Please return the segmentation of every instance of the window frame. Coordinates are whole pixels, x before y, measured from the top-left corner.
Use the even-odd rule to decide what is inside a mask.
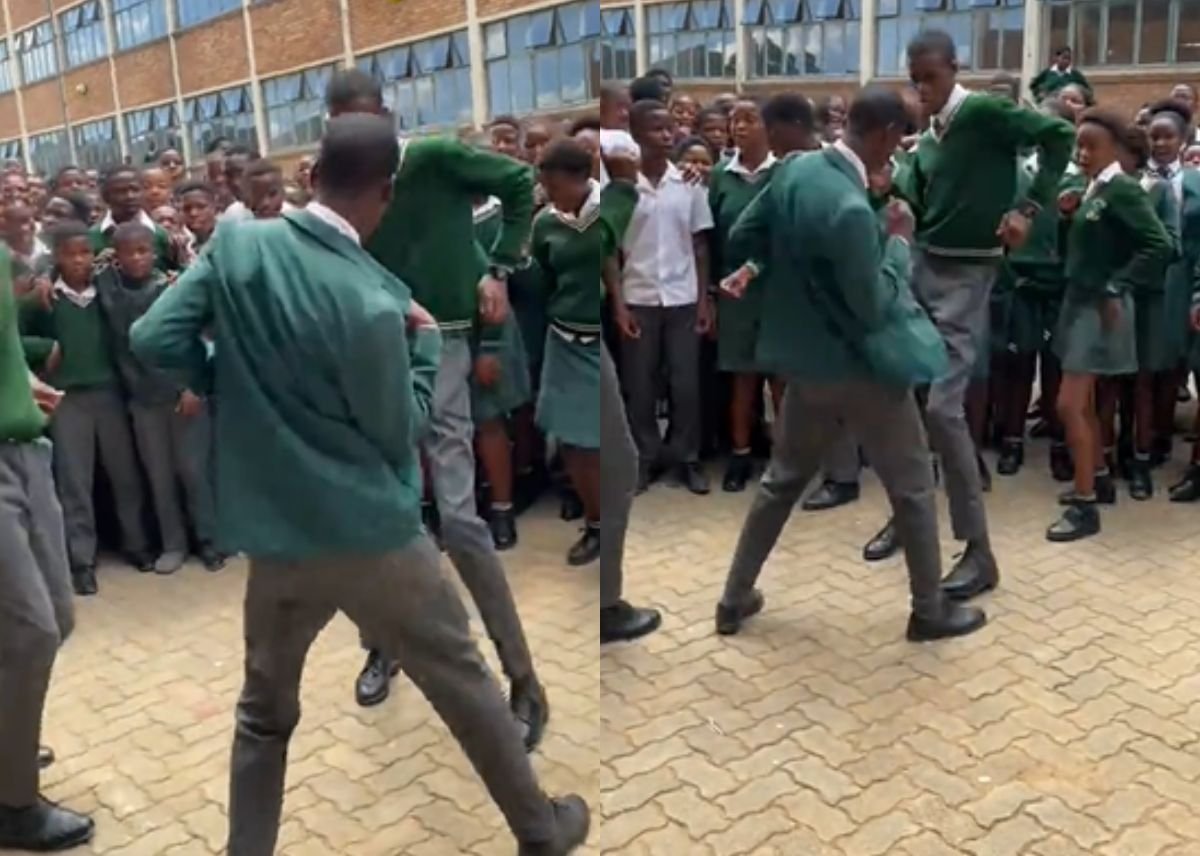
[[[908,0],[891,0],[886,11],[880,7],[874,21],[876,50],[874,60],[876,77],[893,79],[906,77],[907,73],[904,51],[909,40],[925,28],[942,29],[954,37],[962,70],[969,74],[1020,73],[1024,48],[1024,24],[1025,4],[1044,0]],[[884,56],[887,49],[895,49],[895,63]],[[961,40],[964,35],[969,39],[969,44]],[[883,35],[890,30],[890,36]]]
[[[57,76],[61,73],[57,42],[52,19],[47,19],[16,33],[16,38],[21,71],[21,81],[24,85],[39,83]]]
[[[470,55],[466,28],[362,55],[356,60],[356,65],[379,81],[383,88],[385,100],[394,117],[399,131],[420,133],[470,125],[473,117],[473,99],[470,75]]]
[[[57,14],[58,30],[62,48],[63,69],[68,70],[85,66],[106,58],[110,52],[106,25],[100,0],[85,0],[87,1]]]
[[[217,19],[241,10],[242,6],[241,0],[169,0],[175,3],[176,19],[176,31],[182,31],[206,24]],[[189,10],[185,15],[185,9]]]
[[[250,85],[246,83],[196,95],[185,100],[183,122],[192,150],[193,159],[198,161],[203,159],[205,151],[213,140],[224,137],[255,149],[259,147],[253,100]],[[241,98],[239,109],[235,112],[229,109],[229,99],[236,96]]]
[[[737,63],[744,60],[739,56],[735,8],[732,0],[676,0],[645,7],[647,60],[650,67],[662,68],[679,80],[733,80],[737,73]],[[714,58],[721,56],[718,69]],[[715,8],[715,15],[707,14]]]
[[[262,80],[261,89],[267,125],[268,147],[272,152],[314,147],[319,143],[324,130],[326,112],[325,97],[328,84],[339,64],[330,63]],[[288,97],[284,91],[284,83],[296,82],[294,97]],[[283,134],[275,135],[276,125],[288,128]],[[298,130],[304,128],[309,131],[302,140]],[[287,116],[290,121],[280,122],[279,116]]]
[[[34,170],[44,175],[53,175],[63,167],[70,164],[72,160],[70,146],[70,130],[65,126],[58,129],[42,132],[29,137],[29,160]],[[57,158],[47,158],[42,156],[39,151],[45,142],[55,143]]]
[[[1067,44],[1080,58],[1080,65],[1108,70],[1184,68],[1191,69],[1200,66],[1200,46],[1191,47],[1194,59],[1179,59],[1182,31],[1186,15],[1191,14],[1194,28],[1200,21],[1200,3],[1193,0],[1168,0],[1164,35],[1165,43],[1160,45],[1163,58],[1143,62],[1141,58],[1147,48],[1144,26],[1147,19],[1146,6],[1154,0],[1046,0],[1041,23],[1045,39],[1051,40],[1054,45]],[[1134,12],[1129,61],[1107,61],[1111,51],[1112,8],[1132,6]],[[1088,56],[1088,46],[1083,44],[1080,35],[1080,10],[1099,13],[1095,34],[1095,56]],[[1065,37],[1054,22],[1055,13],[1065,10],[1067,15]]]
[[[16,90],[16,82],[14,78],[9,44],[10,40],[7,36],[0,37],[0,93],[10,92]]]
[[[135,165],[148,164],[157,159],[157,155],[167,148],[176,148],[182,155],[185,129],[179,119],[178,113],[174,101],[164,104],[127,111],[121,118],[125,125],[126,138],[131,162]],[[135,124],[135,120],[143,117],[147,120],[144,125],[139,121]]]
[[[747,3],[746,10],[748,77],[756,80],[800,77],[827,80],[859,77],[861,67],[861,47],[863,22],[861,0],[754,0]],[[825,58],[833,54],[839,55],[843,62],[830,71]]]
[[[600,9],[601,21],[601,29],[596,41],[597,61],[600,67],[600,79],[604,81],[615,80],[631,80],[637,76],[637,47],[636,18],[634,7],[606,7]]]
[[[81,168],[102,170],[121,163],[122,157],[120,138],[116,124],[117,117],[111,116],[71,126],[71,137],[74,143],[74,163]]]
[[[134,49],[165,38],[169,35],[169,25],[167,3],[174,0],[113,0],[111,9],[115,42],[113,53]],[[140,27],[138,22],[144,16],[146,23],[145,27]]]

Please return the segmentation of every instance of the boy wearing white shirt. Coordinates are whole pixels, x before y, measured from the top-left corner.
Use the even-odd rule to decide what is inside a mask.
[[[709,486],[699,464],[700,430],[699,339],[712,328],[712,306],[701,284],[709,281],[706,232],[714,226],[705,188],[687,183],[679,170],[667,159],[673,143],[672,121],[664,103],[644,100],[631,109],[631,129],[642,154],[642,170],[638,180],[639,201],[623,243],[624,261],[620,291],[625,305],[616,309],[623,334],[622,360],[631,428],[639,452],[639,490],[646,489],[655,468],[665,461],[678,466],[681,483],[696,494],[708,493]],[[656,418],[660,371],[665,360],[671,403],[670,449],[665,451]]]

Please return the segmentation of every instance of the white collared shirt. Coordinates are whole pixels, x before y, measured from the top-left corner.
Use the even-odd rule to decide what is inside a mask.
[[[729,159],[724,168],[725,171],[737,174],[746,179],[753,181],[757,180],[760,176],[775,165],[777,159],[774,153],[769,150],[765,159],[752,170],[746,167],[741,161],[740,149]]]
[[[628,304],[644,306],[683,306],[697,302],[701,293],[695,262],[693,243],[694,235],[713,228],[713,219],[708,204],[706,187],[688,184],[675,164],[669,163],[660,183],[656,186],[640,173],[637,184],[639,199],[623,242],[625,261],[622,278],[623,295]]]
[[[335,229],[357,245],[361,246],[361,237],[358,231],[343,217],[334,210],[323,204],[313,200],[308,203],[305,210],[310,214],[316,217]]]
[[[1124,174],[1119,161],[1114,161],[1098,174],[1089,184],[1085,193],[1084,199],[1089,198],[1103,185],[1112,180],[1115,176]]]
[[[65,283],[63,279],[59,278],[55,282],[53,287],[55,294],[64,298],[79,308],[86,308],[95,300],[97,292],[94,286],[90,284],[87,288],[82,291],[77,291],[71,288]]]
[[[943,107],[933,118],[930,127],[931,134],[939,141],[945,133],[961,105],[971,93],[970,91],[960,84],[956,84]],[[940,125],[940,133],[934,130],[935,125]]]
[[[144,210],[140,210],[136,219],[140,223],[153,231],[157,230],[157,225],[149,215]],[[110,211],[105,214],[100,226],[101,233],[106,234],[118,225],[114,220]]]
[[[831,148],[850,163],[854,168],[862,183],[864,188],[869,187],[868,174],[865,165],[857,154],[842,140],[838,140],[832,144]]]

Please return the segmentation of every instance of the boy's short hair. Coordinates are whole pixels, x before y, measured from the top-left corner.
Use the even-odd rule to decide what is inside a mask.
[[[584,131],[599,131],[603,128],[599,115],[593,114],[589,114],[577,118],[569,125],[567,136],[574,137]]]
[[[120,224],[114,229],[111,240],[114,247],[118,244],[136,240],[146,240],[152,243],[155,236],[154,231],[148,226],[138,220],[134,220]]]
[[[539,163],[540,172],[557,172],[581,178],[590,177],[593,165],[592,154],[578,142],[570,138],[562,138],[551,143],[546,149]]]
[[[893,89],[879,84],[872,84],[861,90],[849,107],[847,122],[849,132],[860,138],[872,132],[892,129],[911,130],[912,118],[907,105],[900,93]]]
[[[498,127],[511,127],[519,133],[523,130],[523,124],[516,117],[507,114],[503,114],[497,116],[488,123],[487,127],[489,130]]]
[[[119,164],[108,167],[101,173],[100,182],[101,188],[105,188],[114,180],[121,175],[134,176],[140,180],[141,173],[139,169],[131,165],[123,164]]]
[[[653,101],[661,103],[665,103],[667,99],[667,89],[662,80],[649,74],[635,79],[629,84],[629,96],[634,105],[644,101]]]
[[[697,114],[696,123],[696,128],[701,128],[706,121],[715,120],[727,124],[729,120],[729,116],[721,107],[709,106],[701,109]]]
[[[660,111],[664,112],[669,110],[664,102],[656,100],[642,100],[634,103],[630,110],[630,128],[634,133],[644,125],[652,114]]]
[[[763,121],[768,128],[783,125],[796,125],[810,131],[815,131],[815,115],[811,101],[799,92],[786,92],[771,96],[760,109]]]
[[[175,195],[177,198],[181,198],[185,195],[197,192],[207,195],[211,199],[215,201],[217,195],[215,190],[212,185],[205,181],[197,179],[191,179],[182,183],[176,188]]]
[[[88,227],[82,222],[72,219],[67,219],[59,222],[47,231],[47,235],[51,249],[56,252],[68,241],[76,239],[88,239],[90,247],[90,232]]]
[[[327,86],[326,93],[326,108],[331,113],[343,112],[350,106],[359,100],[373,100],[383,105],[383,92],[381,83],[373,76],[357,68],[335,71]]]
[[[950,63],[957,62],[957,50],[953,38],[943,30],[935,29],[920,31],[907,45],[907,57],[910,62],[918,57],[931,54],[935,55]]]

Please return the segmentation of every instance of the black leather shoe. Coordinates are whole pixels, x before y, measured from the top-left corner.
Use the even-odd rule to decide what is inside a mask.
[[[949,575],[941,583],[941,591],[950,601],[965,601],[996,588],[999,578],[999,572],[995,558],[990,549],[969,543]]]
[[[49,747],[40,745],[38,753],[38,763],[39,769],[46,769],[54,763],[56,759],[55,752]]]
[[[692,493],[698,495],[707,495],[710,491],[710,484],[701,464],[697,462],[691,462],[680,466],[678,472],[679,483]]]
[[[1074,465],[1069,449],[1065,443],[1057,442],[1052,442],[1050,450],[1050,467],[1052,478],[1058,482],[1068,482],[1074,478]]]
[[[567,489],[562,492],[560,503],[560,517],[563,521],[572,522],[581,519],[584,515],[585,511],[581,500],[576,492],[571,489]]]
[[[807,511],[817,511],[833,509],[858,500],[860,496],[860,486],[856,483],[838,483],[827,479],[817,490],[802,503],[802,510]]]
[[[863,557],[865,561],[872,562],[882,561],[894,555],[900,548],[899,537],[894,525],[894,520],[890,519],[885,525],[865,546],[863,550]]]
[[[98,594],[98,584],[94,566],[88,565],[74,567],[71,572],[73,589],[77,596],[92,596]]]
[[[87,817],[39,798],[38,803],[34,806],[19,809],[0,807],[0,848],[38,852],[57,852],[84,845],[91,841],[94,833],[94,822]]]
[[[1059,520],[1049,527],[1046,536],[1049,541],[1059,543],[1073,542],[1099,533],[1101,529],[1099,513],[1095,503],[1077,501],[1066,508]]]
[[[584,800],[575,794],[551,800],[555,821],[555,835],[550,841],[533,843],[523,842],[519,844],[518,856],[566,856],[586,842],[590,826],[590,812]]]
[[[623,600],[610,607],[600,609],[600,644],[635,640],[656,631],[661,626],[661,614],[655,609],[633,607]]]
[[[723,491],[734,493],[744,491],[752,475],[753,469],[753,460],[749,454],[733,455],[729,458],[722,484]]]
[[[992,486],[992,478],[990,470],[981,452],[977,451],[976,456],[979,475],[982,491],[986,493],[991,492]]]
[[[765,599],[760,590],[753,589],[741,604],[729,606],[722,602],[717,604],[715,621],[717,633],[721,635],[734,635],[738,633],[743,622],[747,619],[761,612],[765,604]]]
[[[1181,481],[1171,487],[1169,493],[1170,501],[1177,503],[1190,503],[1200,500],[1200,464],[1193,463],[1187,468]]]
[[[599,558],[600,550],[599,524],[589,524],[584,529],[581,537],[569,550],[567,556],[568,564],[573,567],[578,567],[590,564]]]
[[[212,545],[206,544],[200,547],[198,551],[198,556],[206,570],[210,572],[217,572],[221,570],[225,567],[228,557],[224,554],[217,550]]]
[[[518,538],[515,520],[515,511],[511,508],[503,509],[492,508],[490,512],[488,523],[496,551],[503,551],[511,549],[517,545]]]
[[[1129,492],[1132,499],[1138,501],[1148,500],[1153,496],[1154,490],[1153,481],[1148,461],[1134,458],[1129,464]]]
[[[535,678],[526,681],[512,684],[510,695],[510,706],[514,716],[523,730],[523,740],[527,752],[533,752],[542,741],[549,718],[549,709],[548,702],[544,689]]]
[[[1023,465],[1024,457],[1023,442],[1019,440],[1005,440],[1002,445],[996,468],[998,474],[1002,476],[1012,476],[1017,474]]]
[[[390,680],[399,672],[399,665],[385,658],[379,650],[370,650],[366,662],[356,682],[356,702],[363,707],[370,707],[380,704],[387,699],[390,693]]]
[[[154,555],[147,553],[136,553],[129,553],[126,558],[128,563],[140,573],[153,573],[156,559]]]
[[[924,617],[911,613],[905,637],[912,642],[926,642],[968,635],[985,626],[987,621],[985,612],[978,608],[951,602],[944,602],[941,615],[934,617]]]

